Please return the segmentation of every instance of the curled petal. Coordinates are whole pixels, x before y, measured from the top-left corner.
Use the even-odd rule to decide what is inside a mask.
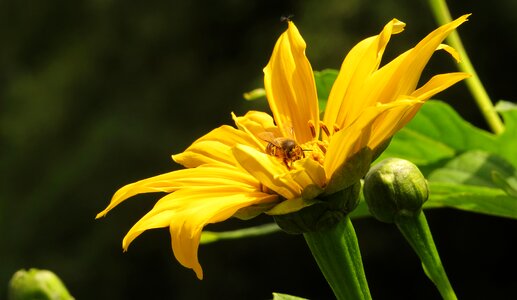
[[[436,50],[443,50],[450,54],[456,61],[458,63],[462,62],[461,61],[461,57],[457,50],[450,46],[446,44],[440,44],[437,48]]]
[[[371,77],[368,84],[370,86],[363,93],[357,96],[363,99],[370,103],[377,101],[385,103],[396,100],[402,95],[411,95],[417,85],[423,69],[436,49],[446,50],[450,53],[454,52],[449,48],[440,43],[457,27],[467,20],[468,15],[464,15],[450,23],[442,26],[432,32],[428,35],[413,48],[405,52],[383,67]]]
[[[250,111],[243,116],[238,117],[232,113],[232,117],[238,129],[248,134],[253,140],[255,147],[262,150],[264,141],[259,138],[260,134],[266,132],[270,132],[276,137],[282,136],[281,132],[275,124],[273,118],[268,114],[263,112],[255,111]]]
[[[448,88],[458,82],[471,76],[470,74],[460,72],[451,73],[441,74],[433,76],[430,80],[421,87],[412,93],[410,96],[420,100],[427,100],[436,94]]]
[[[282,136],[295,138],[300,143],[304,143],[313,139],[310,127],[307,125],[310,119],[317,128],[319,117],[316,88],[312,68],[305,55],[306,44],[294,24],[289,22],[287,31],[282,34],[275,45],[271,58],[268,64],[264,69],[265,76],[264,81],[268,101],[276,122],[282,132]],[[319,131],[316,127],[316,133]]]
[[[204,226],[210,223],[220,222],[229,218],[241,208],[257,204],[266,203],[276,200],[277,196],[231,186],[222,186],[218,187],[211,187],[179,190],[160,199],[152,210],[148,213],[132,227],[123,240],[123,247],[126,251],[131,242],[143,232],[147,230],[169,226],[173,251],[176,258],[183,266],[193,269],[199,279],[203,278],[202,268],[198,260],[197,253],[201,232]]]

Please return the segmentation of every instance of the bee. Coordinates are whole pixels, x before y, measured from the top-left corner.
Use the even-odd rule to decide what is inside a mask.
[[[259,133],[259,137],[269,143],[266,145],[265,152],[267,154],[278,158],[282,160],[286,166],[290,169],[293,162],[297,160],[301,159],[305,157],[303,149],[294,140],[290,138],[280,137],[276,137],[270,132],[265,132],[260,134]]]
[[[280,18],[280,22],[287,22],[291,21],[294,16],[293,14],[290,14],[286,15],[282,15]]]

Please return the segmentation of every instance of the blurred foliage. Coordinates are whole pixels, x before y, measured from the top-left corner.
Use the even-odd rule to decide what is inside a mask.
[[[230,112],[243,113],[250,109],[267,110],[264,103],[242,101],[242,93],[261,86],[262,73],[277,37],[285,28],[279,17],[290,13],[308,44],[307,52],[315,70],[339,67],[345,54],[356,42],[379,31],[393,16],[408,23],[406,32],[395,37],[386,54],[389,58],[412,45],[436,26],[424,1],[355,0],[303,1],[159,1],[133,2],[114,0],[45,1],[0,0],[0,299],[5,295],[9,278],[17,269],[33,267],[52,269],[58,273],[78,299],[214,299],[266,299],[273,291],[320,299],[331,298],[331,293],[301,237],[282,234],[202,246],[200,255],[207,279],[199,281],[173,259],[167,230],[156,230],[140,237],[125,255],[121,253],[121,239],[130,227],[153,205],[158,195],[139,196],[112,212],[109,219],[94,221],[94,215],[107,204],[113,192],[123,184],[178,168],[170,159],[170,155],[181,151],[203,133],[219,125],[231,123]],[[444,210],[430,212],[428,218],[451,280],[460,298],[501,298],[514,288],[515,277],[502,276],[501,268],[513,269],[508,260],[517,250],[506,234],[517,229],[513,221]],[[517,1],[486,2],[462,0],[449,3],[454,17],[470,11],[474,16],[459,30],[472,59],[493,99],[515,99],[513,70],[517,68],[515,38]],[[371,220],[360,220],[356,225],[373,297],[436,299],[437,293],[421,272],[419,264],[396,231]],[[479,126],[485,126],[463,85],[458,86],[439,96],[457,107],[461,115]],[[446,55],[436,54],[429,74],[454,69],[454,64]],[[226,230],[242,227],[242,222],[234,220],[211,228]],[[412,282],[413,289],[400,289],[401,281]],[[271,221],[266,216],[245,224]],[[394,268],[402,275],[396,279],[391,273]],[[485,237],[482,244],[477,238],[480,233]]]

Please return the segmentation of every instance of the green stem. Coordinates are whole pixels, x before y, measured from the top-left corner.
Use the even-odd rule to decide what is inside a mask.
[[[364,271],[356,234],[352,224],[348,216],[331,229],[304,233],[305,239],[315,259],[326,279],[333,291],[337,299],[371,299],[371,297]]]
[[[406,216],[402,215],[398,216],[395,222],[397,226],[419,257],[423,265],[426,274],[437,287],[443,299],[450,300],[456,300],[457,298],[453,289],[448,279],[432,237],[427,221],[423,212],[421,212],[417,217],[413,216]]]
[[[473,76],[467,79],[466,78],[466,83],[477,104],[489,126],[494,133],[499,134],[504,131],[504,125],[496,111],[494,106],[473,66],[457,32],[455,31],[448,36],[447,41],[450,45],[458,51],[462,59],[462,63],[458,65],[461,71],[471,74]],[[452,20],[448,7],[445,0],[429,0],[429,3],[436,19],[439,24],[445,24],[451,22]]]

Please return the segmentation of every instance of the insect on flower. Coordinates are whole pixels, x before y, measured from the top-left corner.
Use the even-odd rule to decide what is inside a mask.
[[[296,141],[290,138],[282,137],[275,137],[273,133],[269,132],[264,132],[259,134],[260,138],[268,143],[264,151],[269,155],[280,158],[289,169],[291,168],[291,164],[295,161],[301,159],[305,157],[303,150],[300,145],[297,144]]]

